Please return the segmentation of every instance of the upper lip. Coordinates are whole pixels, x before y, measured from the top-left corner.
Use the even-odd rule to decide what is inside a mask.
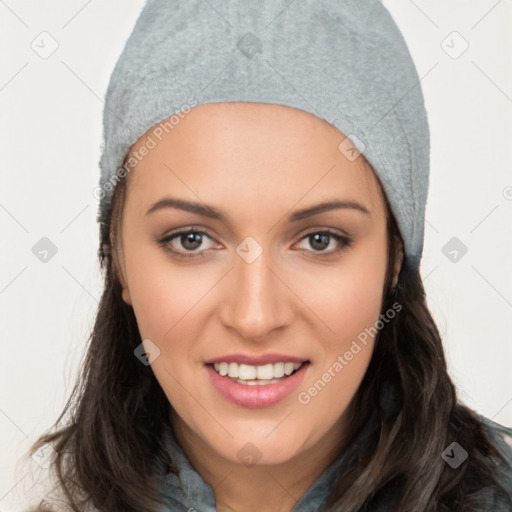
[[[230,354],[217,357],[205,361],[205,364],[212,364],[224,362],[232,363],[233,362],[254,366],[258,366],[272,363],[283,362],[303,363],[308,361],[308,359],[289,355],[274,353],[269,353],[265,354],[256,355],[238,354]]]

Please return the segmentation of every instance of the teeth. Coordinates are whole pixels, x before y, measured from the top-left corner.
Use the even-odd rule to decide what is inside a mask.
[[[215,365],[215,369],[219,372],[221,376],[225,376],[228,374],[229,370],[229,364],[225,362],[221,362],[223,363],[217,364]]]
[[[293,363],[288,362],[284,364],[284,372],[286,375],[290,375],[293,371],[295,368],[295,367],[294,363]]]
[[[242,364],[238,366],[238,378],[242,380],[253,380],[256,378],[257,374],[257,367]],[[230,366],[231,368],[231,364],[237,364],[235,363],[231,363]]]
[[[289,376],[296,370],[301,367],[302,363],[282,362],[257,366],[243,364],[222,362],[213,364],[215,369],[221,376],[226,376],[243,381],[253,381],[256,379],[263,381],[270,381],[282,378],[284,375]]]
[[[229,376],[233,378],[238,378],[239,376],[239,365],[236,363],[229,363],[228,372],[228,376]]]

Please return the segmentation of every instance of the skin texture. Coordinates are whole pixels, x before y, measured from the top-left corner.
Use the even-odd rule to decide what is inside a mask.
[[[202,105],[192,109],[129,173],[127,194],[122,219],[119,270],[124,300],[134,308],[142,339],[149,339],[161,350],[151,367],[173,407],[172,422],[183,449],[205,481],[214,488],[218,511],[289,511],[338,453],[332,450],[343,437],[346,409],[365,374],[374,347],[372,338],[308,404],[299,403],[298,394],[307,390],[344,354],[359,334],[379,320],[387,260],[385,204],[379,184],[362,156],[351,162],[337,147],[346,138],[333,126],[308,113],[279,105],[229,103]],[[231,353],[257,355],[271,352],[290,354],[312,362],[299,389],[272,407],[250,409],[237,406],[223,398],[211,384],[203,361]],[[227,219],[222,221],[173,208],[161,208],[147,215],[146,211],[165,196],[194,201],[220,209]],[[293,222],[286,220],[293,212],[331,199],[358,202],[368,213],[350,207],[328,211]],[[179,258],[157,243],[167,235],[191,227],[205,234],[197,248],[178,236],[165,246],[195,256]],[[250,235],[264,251],[249,264],[235,250]],[[262,456],[252,468],[243,464],[238,453],[250,441]],[[331,236],[323,246],[309,236],[327,229],[352,240],[348,247]],[[131,150],[136,153],[147,141],[148,131]]]

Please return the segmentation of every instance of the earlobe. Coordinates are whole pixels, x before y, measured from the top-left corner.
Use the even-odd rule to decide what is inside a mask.
[[[399,253],[398,257],[396,258],[393,273],[393,277],[391,289],[392,287],[393,291],[397,287],[399,278],[400,271],[402,267],[403,259],[403,251],[402,249]]]
[[[122,272],[118,269],[117,272],[116,271],[121,286],[122,288],[122,298],[125,303],[130,306],[132,306],[131,298],[130,295],[129,290],[124,279]]]
[[[127,305],[132,306],[131,298],[128,287],[127,287],[123,272],[117,260],[114,260],[113,265],[115,274],[118,279],[122,289],[122,293],[121,295],[123,300]]]
[[[123,288],[122,291],[122,298],[124,302],[128,305],[132,306],[131,299],[129,292],[126,286],[125,286],[121,283]]]

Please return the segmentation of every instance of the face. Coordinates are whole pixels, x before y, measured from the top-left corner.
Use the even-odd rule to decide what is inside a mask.
[[[362,156],[351,162],[337,147],[346,137],[331,125],[310,114],[284,106],[246,103],[205,104],[191,110],[166,136],[146,133],[132,149],[132,156],[144,146],[154,146],[129,174],[122,218],[120,270],[124,300],[132,306],[148,352],[158,355],[150,366],[172,405],[175,428],[225,459],[240,464],[245,454],[256,456],[261,464],[280,464],[341,434],[345,412],[364,375],[372,354],[375,328],[381,311],[387,261],[387,241],[385,203],[377,181]]]

